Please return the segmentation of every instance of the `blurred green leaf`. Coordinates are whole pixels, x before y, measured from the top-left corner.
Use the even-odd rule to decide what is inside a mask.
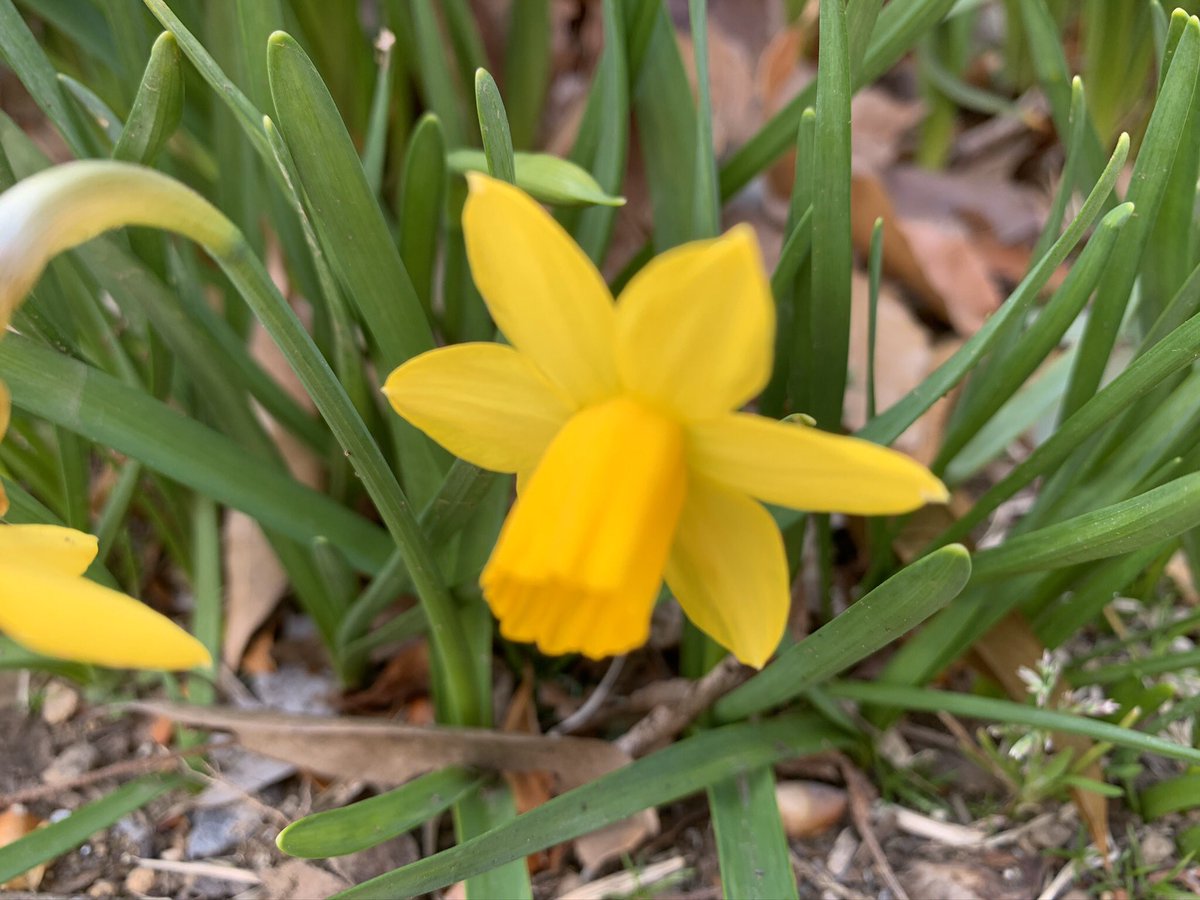
[[[182,61],[177,41],[170,32],[163,32],[155,42],[131,111],[112,153],[113,159],[150,165],[181,120],[184,96]]]
[[[482,783],[484,777],[460,768],[448,768],[415,779],[400,787],[382,794],[335,809],[310,815],[291,823],[275,838],[278,848],[291,856],[307,858],[326,858],[352,853],[375,846],[412,829],[448,809],[466,793]]]
[[[1072,415],[1095,393],[1101,381],[1138,274],[1140,261],[1150,238],[1153,225],[1161,209],[1174,159],[1182,137],[1200,71],[1200,22],[1193,20],[1184,31],[1134,164],[1127,200],[1135,205],[1135,213],[1114,250],[1104,278],[1097,291],[1081,342],[1075,370],[1063,402],[1062,419]],[[1165,305],[1168,298],[1160,297],[1147,301],[1140,311],[1144,327],[1148,329]],[[1194,189],[1195,172],[1191,176]]]
[[[418,122],[412,133],[404,162],[399,217],[399,247],[404,266],[411,276],[414,288],[427,314],[432,315],[434,280],[445,191],[447,162],[444,139],[439,121],[433,113],[426,113]],[[468,151],[481,156],[480,151]]]
[[[797,897],[796,883],[790,858],[787,837],[784,833],[776,800],[774,772],[770,766],[763,766],[712,785],[708,790],[709,808],[718,855],[723,895],[741,900],[785,900]]]
[[[1050,568],[1058,568],[1118,555],[1161,543],[1200,524],[1200,472],[1180,478],[1128,500],[1052,525],[1008,539],[1001,545],[978,552],[974,557],[973,580],[982,581]]]
[[[164,793],[186,783],[181,777],[170,775],[154,775],[143,777],[119,787],[107,795],[80,808],[65,818],[47,825],[0,847],[0,884],[42,863],[47,863],[79,846],[92,835],[109,827],[125,816],[144,806]]]
[[[516,183],[513,149],[506,111],[498,88],[490,73],[481,68],[476,71],[474,81],[477,113],[488,171],[493,177],[509,183]]]
[[[587,170],[568,160],[546,154],[516,152],[514,156],[516,185],[536,199],[549,204],[569,206],[592,205],[619,207],[625,203],[624,198],[608,195]],[[449,152],[445,159],[451,170],[460,174],[470,171],[488,172],[488,164],[483,150],[461,149]]]
[[[0,343],[0,373],[12,391],[14,404],[99,444],[121,452],[233,508],[240,509],[270,527],[305,543],[320,534],[331,538],[363,571],[377,571],[390,554],[393,544],[384,531],[325,496],[298,483],[277,468],[247,455],[245,449],[204,425],[105,374],[12,333]]]

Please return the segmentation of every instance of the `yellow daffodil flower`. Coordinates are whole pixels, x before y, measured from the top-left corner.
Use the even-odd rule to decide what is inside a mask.
[[[483,591],[507,639],[533,643],[550,655],[576,651],[595,658],[631,651],[647,640],[651,611],[664,578],[693,623],[746,663],[760,668],[775,650],[785,626],[791,594],[781,533],[761,501],[799,509],[871,515],[899,514],[948,497],[943,484],[920,464],[883,446],[736,411],[762,389],[770,376],[775,323],[772,297],[753,231],[741,225],[719,238],[677,247],[652,261],[632,279],[615,305],[599,272],[551,216],[519,189],[481,175],[472,175],[463,223],[471,271],[495,322],[512,346],[472,342],[417,355],[391,373],[383,389],[396,411],[451,452],[486,469],[518,474],[519,495],[481,577]]]
[[[211,659],[202,643],[162,615],[134,599],[82,577],[98,552],[97,538],[69,528],[45,525],[0,525],[0,631],[29,650],[59,658],[112,667],[178,670],[210,665]],[[0,381],[0,439],[7,429],[11,400],[6,386]],[[0,515],[7,513],[8,501],[0,484]]]

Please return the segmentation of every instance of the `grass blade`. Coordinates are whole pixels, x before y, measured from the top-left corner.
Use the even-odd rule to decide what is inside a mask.
[[[59,131],[76,157],[81,158],[88,156],[89,143],[72,114],[68,100],[54,68],[11,0],[0,0],[0,53],[9,67],[13,70],[38,106]]]
[[[509,35],[504,68],[506,88],[509,99],[509,120],[514,146],[523,149],[531,147],[536,139],[549,81],[550,71],[552,29],[551,0],[528,0],[511,5]]]
[[[184,82],[178,43],[170,32],[163,32],[155,42],[131,111],[112,153],[113,159],[150,165],[167,139],[175,130],[182,118]]]
[[[1160,544],[1200,524],[1200,473],[1194,473],[1177,479],[1125,501],[1009,539],[999,546],[975,554],[973,578],[979,582],[1050,568],[1058,568],[1135,551],[1147,546]]]
[[[741,900],[787,900],[798,896],[790,858],[787,838],[783,830],[775,795],[775,779],[772,767],[764,766],[712,785],[708,790],[709,808],[717,847],[723,895]]]
[[[305,543],[322,534],[335,543],[360,569],[377,572],[391,553],[392,543],[382,530],[321,494],[294,481],[277,467],[248,456],[244,448],[196,421],[105,374],[12,333],[0,345],[0,371],[12,391],[15,406],[133,458],[226,505],[240,509],[271,528]]]
[[[955,0],[893,0],[881,9],[876,20],[861,71],[856,70],[853,85],[855,89],[872,82],[893,66],[915,43],[920,37],[940,21],[954,5]],[[795,134],[801,112],[815,101],[815,85],[810,85],[771,118],[755,136],[730,157],[720,172],[721,198],[727,199],[743,187],[787,149]]]
[[[434,346],[430,329],[379,207],[372,194],[356,151],[332,98],[311,61],[293,38],[278,31],[269,41],[268,64],[272,94],[278,115],[278,126],[290,150],[313,213],[313,219],[334,270],[359,308],[372,342],[380,348],[382,369],[387,372],[408,358]]]
[[[292,856],[306,858],[328,858],[352,853],[372,847],[408,831],[443,812],[464,795],[481,784],[484,777],[460,768],[449,768],[414,779],[397,789],[346,806],[310,815],[291,823],[275,838],[279,849]]]
[[[997,412],[1054,349],[1082,309],[1105,274],[1110,257],[1134,211],[1132,204],[1125,203],[1112,210],[1104,218],[1062,285],[1005,357],[991,361],[977,376],[978,380],[969,405],[959,410],[946,435],[933,469],[941,473],[957,454]],[[1020,323],[1014,320],[1010,328],[1019,327]]]
[[[1155,104],[1146,135],[1135,162],[1127,200],[1135,204],[1135,213],[1113,253],[1106,275],[1097,292],[1081,343],[1075,369],[1062,406],[1062,420],[1072,415],[1096,392],[1107,364],[1139,270],[1139,264],[1162,204],[1171,170],[1200,72],[1200,21],[1193,18],[1185,29],[1171,64],[1171,69]],[[1143,325],[1148,329],[1165,305],[1167,298],[1159,298],[1142,309]]]
[[[714,237],[719,232],[720,204],[717,185],[717,169],[713,151],[713,128],[708,43],[708,17],[706,0],[689,0],[689,15],[697,88],[695,154],[692,198],[693,237]]]
[[[1100,720],[1035,707],[1014,702],[953,692],[874,683],[848,682],[831,683],[826,688],[827,693],[834,697],[880,706],[969,717],[1082,736],[1101,742],[1196,764],[1200,763],[1200,750]]]
[[[440,123],[436,116],[430,113],[424,115],[413,130],[404,161],[399,218],[399,248],[403,263],[412,278],[414,289],[427,315],[432,313],[433,281],[439,239],[446,180],[446,161],[445,144]]]
[[[688,81],[676,42],[674,28],[664,5],[653,3],[656,10],[649,39],[632,93],[634,109],[653,211],[655,251],[661,252],[694,238],[692,194],[696,169],[696,114]]]
[[[812,265],[811,344],[812,407],[809,411],[822,429],[839,431],[847,376],[851,298],[852,250],[850,222],[850,70],[843,0],[821,0],[819,25],[821,54],[817,77],[815,158],[812,179],[813,212],[811,261]]]
[[[38,829],[0,848],[0,885],[39,864],[47,862],[78,847],[92,835],[109,827],[123,817],[140,808],[168,791],[185,784],[184,780],[177,776],[154,775],[145,777],[125,784],[104,797],[82,807],[65,818]]]
[[[499,90],[492,76],[485,69],[479,68],[475,74],[475,92],[477,113],[488,171],[492,176],[511,184],[516,181],[513,147],[507,116]]]

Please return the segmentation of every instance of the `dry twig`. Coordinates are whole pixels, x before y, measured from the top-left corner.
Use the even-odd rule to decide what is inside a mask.
[[[870,801],[872,789],[865,776],[845,756],[839,756],[839,763],[848,791],[851,816],[855,826],[873,860],[878,873],[897,900],[909,900],[886,856],[872,827],[870,819]]]
[[[748,677],[749,671],[731,656],[727,656],[707,674],[693,683],[687,693],[674,705],[660,705],[639,721],[627,732],[615,741],[616,747],[635,758],[643,755],[660,742],[675,736],[718,699],[742,683]]]
[[[65,792],[76,790],[106,780],[132,777],[177,768],[179,761],[185,757],[206,753],[213,749],[214,744],[206,744],[172,752],[166,755],[123,761],[98,769],[83,773],[75,778],[54,784],[45,784],[19,790],[0,797],[0,809],[19,803],[26,804],[43,800]]]

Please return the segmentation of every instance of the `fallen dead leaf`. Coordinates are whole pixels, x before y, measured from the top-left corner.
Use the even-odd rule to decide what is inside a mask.
[[[1200,594],[1197,589],[1191,568],[1185,556],[1182,551],[1178,551],[1170,558],[1165,569],[1165,574],[1175,585],[1185,603],[1189,606],[1195,606],[1200,604]]]
[[[147,728],[148,736],[150,739],[161,746],[166,747],[170,745],[174,734],[174,723],[168,716],[157,716],[152,719]]]
[[[348,717],[323,717],[217,707],[199,707],[166,702],[134,702],[128,708],[152,715],[166,715],[182,725],[232,732],[243,747],[323,775],[345,777],[385,784],[399,784],[421,774],[454,765],[515,772],[547,771],[555,774],[558,790],[581,785],[631,762],[631,758],[610,743],[594,739],[510,734],[486,729],[417,727],[376,719]]]
[[[430,661],[428,643],[423,639],[408,642],[398,649],[371,684],[365,689],[346,696],[341,703],[341,711],[347,713],[381,712],[392,716],[403,708],[415,697],[426,697],[430,689]]]
[[[899,223],[913,255],[918,261],[946,322],[960,335],[969,336],[975,333],[1002,302],[1002,297],[983,258],[968,235],[951,223],[930,220],[908,219]]]
[[[924,219],[906,218],[897,210],[883,177],[868,169],[855,169],[852,178],[852,208],[851,225],[854,244],[862,255],[868,253],[875,220],[883,219],[883,268],[885,274],[900,281],[919,299],[925,312],[950,325],[960,334],[970,336],[1001,303],[1000,293],[984,260],[960,225],[952,219]]]
[[[267,630],[255,635],[242,655],[241,664],[241,671],[248,675],[260,675],[278,671],[278,665],[273,653],[275,637],[271,631]]]
[[[955,221],[987,230],[1003,243],[1013,245],[1035,241],[1044,227],[1047,205],[1046,196],[1039,191],[1007,178],[986,178],[972,172],[933,171],[910,165],[896,165],[887,170],[885,177],[888,193],[895,207],[904,217],[941,221]]]
[[[922,381],[930,371],[933,358],[930,334],[887,285],[882,285],[878,302],[875,362],[875,385],[877,409],[882,412],[897,402]],[[851,331],[848,364],[849,374],[843,419],[847,428],[858,431],[867,421],[867,372],[869,308],[869,282],[866,276],[855,271],[852,283]],[[912,456],[925,444],[925,420],[918,420],[892,445]]]
[[[776,785],[776,801],[785,832],[789,838],[800,838],[818,835],[833,827],[844,817],[847,807],[846,791],[821,782],[803,781],[779,781]]]
[[[38,817],[30,812],[21,804],[15,804],[0,812],[0,848],[10,844],[36,830],[42,823]],[[0,891],[36,891],[44,876],[46,868],[46,864],[39,864],[0,885]]]
[[[222,552],[226,577],[226,619],[222,655],[224,663],[232,669],[238,669],[248,644],[257,629],[265,622],[287,590],[288,576],[276,557],[268,540],[255,520],[240,511],[230,510],[226,513],[222,537]]]

